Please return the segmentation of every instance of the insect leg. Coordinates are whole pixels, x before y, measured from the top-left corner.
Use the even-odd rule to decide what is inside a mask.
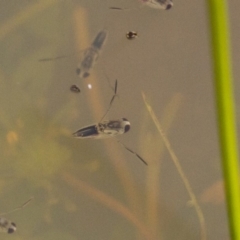
[[[110,104],[109,108],[110,108],[114,100],[117,95],[117,87],[118,85],[117,78],[115,82],[114,94],[111,100],[109,106]]]
[[[114,94],[109,104],[109,106],[106,112],[103,116],[99,122],[101,122],[105,117],[111,108],[112,105],[114,100],[117,95],[117,86],[118,88],[117,78],[115,82]]]
[[[28,205],[34,198],[35,197],[31,197],[31,198],[20,206],[8,212],[0,214],[0,216],[3,216],[17,211],[22,209]]]
[[[124,144],[118,140],[119,143],[127,150],[138,157],[145,165],[148,165],[148,163],[138,154],[129,148]]]

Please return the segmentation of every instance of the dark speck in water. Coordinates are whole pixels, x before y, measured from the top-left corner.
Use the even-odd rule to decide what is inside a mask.
[[[73,85],[70,87],[71,92],[78,93],[80,93],[81,92],[79,88],[77,87],[79,86]]]

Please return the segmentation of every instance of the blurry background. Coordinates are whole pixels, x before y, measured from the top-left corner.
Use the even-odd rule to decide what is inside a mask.
[[[12,210],[34,196],[35,200],[22,210],[6,216],[18,225],[17,232],[10,238],[14,240],[38,240],[121,239],[130,240],[201,239],[201,229],[198,217],[181,178],[164,145],[162,139],[145,106],[141,92],[144,92],[175,152],[202,209],[206,225],[207,239],[216,240],[229,239],[221,170],[216,123],[207,9],[205,1],[174,1],[174,7],[168,11],[152,9],[135,0],[110,0],[106,1],[68,0],[32,0],[12,1],[2,0],[0,4],[0,146],[1,150],[0,169],[0,213]],[[106,110],[113,93],[110,85],[114,86],[115,79],[118,79],[118,95],[107,118],[114,119],[125,117],[131,122],[131,131],[117,138],[148,161],[148,168],[125,149],[113,138],[102,140],[82,140],[74,139],[71,134],[82,127],[98,122]],[[81,51],[90,46],[97,33],[104,28],[108,32],[108,38],[89,78],[81,81],[76,74],[76,69],[81,57]],[[239,71],[240,51],[239,44],[240,28],[239,10],[240,4],[237,0],[232,0],[230,7],[234,76],[236,81]],[[65,59],[49,62],[38,62],[40,58],[53,57],[61,55],[72,55]],[[138,38],[131,41],[125,38],[126,31],[138,31]],[[76,84],[82,89],[80,94],[71,93],[69,89],[72,84]],[[124,11],[110,10],[109,7],[129,8]],[[1,233],[1,240],[10,239],[8,235]],[[94,86],[90,91],[86,86],[90,83]],[[236,93],[240,86],[236,83]],[[237,105],[240,100],[236,95]]]

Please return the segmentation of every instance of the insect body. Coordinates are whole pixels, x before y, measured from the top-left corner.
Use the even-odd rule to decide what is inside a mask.
[[[130,123],[126,118],[122,118],[117,120],[106,120],[102,121],[106,115],[109,111],[115,98],[117,94],[117,81],[116,79],[115,85],[114,94],[111,100],[108,108],[106,112],[100,121],[101,122],[92,125],[86,126],[73,133],[73,136],[80,139],[101,139],[113,137],[123,134],[129,131],[130,129]],[[119,141],[118,141],[124,148],[130,152],[138,157],[143,163],[147,165],[147,162],[136,153]]]
[[[77,75],[78,75],[80,79],[86,78],[90,75],[90,71],[93,67],[93,66],[97,60],[99,52],[94,49],[94,48],[90,48],[86,50],[85,50],[84,54],[84,58],[83,59],[79,65],[79,66],[76,70]]]
[[[114,94],[110,101],[109,106],[106,112],[101,119],[99,123],[84,127],[74,133],[73,134],[74,137],[79,138],[90,138],[94,139],[107,138],[125,133],[130,130],[130,122],[125,118],[124,118],[117,120],[102,121],[106,115],[109,111],[115,98],[117,94],[117,79],[115,83]]]
[[[150,7],[157,9],[159,9],[168,10],[172,8],[173,4],[172,0],[141,0],[142,2]]]
[[[101,50],[102,47],[107,37],[107,32],[103,30],[99,32],[92,43],[91,47],[96,49],[97,50]]]
[[[99,32],[93,41],[90,47],[85,50],[83,58],[79,65],[79,66],[76,71],[78,76],[82,79],[82,78],[86,78],[90,75],[90,71],[93,67],[97,60],[100,53],[100,51],[103,45],[106,40],[107,36],[107,32],[103,30]]]
[[[125,118],[121,118],[123,119],[115,120],[103,121],[103,122],[88,126],[82,128],[73,134],[74,137],[81,138],[87,138],[100,139],[107,138],[115,136],[128,132],[130,129],[130,122]]]
[[[31,198],[21,206],[17,208],[16,208],[13,210],[6,213],[0,214],[0,227],[0,232],[8,233],[9,234],[13,233],[17,230],[16,225],[14,222],[12,222],[6,218],[5,217],[1,217],[2,216],[6,215],[19,210],[23,208],[29,204],[29,202],[33,200],[33,198]]]
[[[142,2],[150,7],[157,9],[159,9],[168,10],[172,8],[173,4],[172,0],[141,0]]]

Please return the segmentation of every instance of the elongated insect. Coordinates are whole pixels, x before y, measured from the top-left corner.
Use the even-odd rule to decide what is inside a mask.
[[[33,199],[34,198],[30,198],[29,200],[19,207],[18,207],[11,211],[4,213],[0,214],[0,232],[8,233],[9,234],[13,233],[17,230],[16,225],[15,223],[4,217],[1,217],[7,215],[14,212],[22,209],[28,205]]]
[[[82,59],[79,64],[76,70],[77,75],[82,79],[87,78],[90,74],[90,72],[94,65],[98,59],[100,52],[103,46],[106,41],[107,37],[107,31],[105,30],[101,30],[96,36],[93,41],[92,43],[87,49],[83,50],[83,55]],[[60,56],[52,58],[47,58],[41,59],[38,61],[51,61],[60,59],[65,58],[71,56],[71,55],[62,55],[64,56]],[[77,55],[75,54],[77,53],[73,54],[72,55]]]
[[[115,82],[114,94],[110,101],[108,109],[99,122],[99,123],[87,126],[82,128],[73,134],[74,137],[81,138],[87,138],[100,139],[107,138],[125,133],[126,132],[130,129],[130,122],[125,118],[124,118],[117,120],[109,120],[102,121],[105,117],[111,108],[112,105],[117,94],[117,85],[118,87],[117,80]]]
[[[172,8],[173,4],[172,0],[139,0],[142,2],[146,5],[152,8],[159,9],[168,10]]]
[[[115,120],[107,120],[103,121],[103,120],[109,111],[112,105],[117,94],[117,81],[116,79],[114,93],[113,97],[112,97],[108,108],[106,112],[101,119],[99,123],[98,123],[83,127],[74,133],[73,134],[74,137],[82,139],[101,139],[113,137],[126,133],[130,130],[130,122],[125,118],[123,118]],[[141,157],[136,153],[119,141],[118,141],[124,148],[130,152],[138,157],[143,163],[147,165],[147,162]]]
[[[107,32],[103,30],[97,34],[97,35],[89,48],[84,51],[84,55],[83,59],[79,65],[79,66],[76,71],[77,71],[77,75],[82,79],[82,78],[86,78],[90,75],[90,71],[93,67],[97,60],[99,56],[101,48],[102,48],[106,40],[107,36]]]
[[[115,120],[111,120],[103,121],[99,123],[87,126],[82,128],[74,133],[73,134],[74,137],[79,138],[85,138],[100,139],[112,137],[128,132],[130,129],[130,123],[126,118],[122,118],[122,119]]]
[[[138,0],[142,3],[152,8],[158,9],[167,10],[171,9],[173,7],[173,3],[172,0]],[[110,9],[115,10],[127,10],[129,9],[118,7],[110,7]]]

